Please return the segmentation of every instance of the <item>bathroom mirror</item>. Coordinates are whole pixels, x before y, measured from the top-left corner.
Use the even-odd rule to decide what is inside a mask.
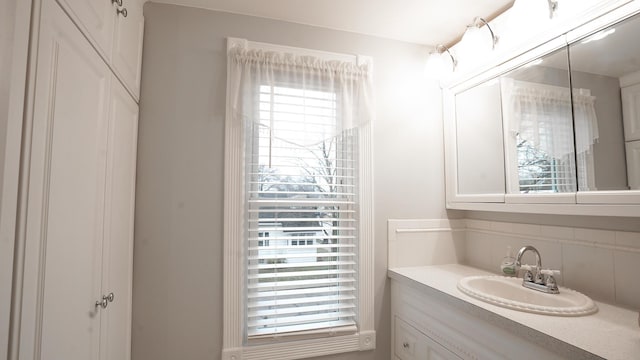
[[[480,84],[455,94],[456,147],[457,165],[457,193],[461,195],[480,195],[499,194],[494,201],[503,201],[505,189],[504,154],[500,90],[500,82],[495,79]]]
[[[507,178],[507,194],[535,194],[548,196],[546,201],[553,202],[553,195],[560,193],[572,193],[576,191],[576,170],[573,131],[572,109],[567,49],[564,47],[556,51],[531,61],[501,76],[499,80],[502,100],[502,115],[504,124],[505,162]],[[573,201],[570,197],[557,197],[558,202]]]
[[[640,34],[640,14],[614,25],[599,31],[570,45],[571,78],[574,91],[575,137],[578,167],[578,191],[640,190],[640,42],[637,38]]]

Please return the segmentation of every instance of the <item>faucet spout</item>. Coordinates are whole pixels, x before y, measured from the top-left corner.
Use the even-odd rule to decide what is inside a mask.
[[[515,263],[516,269],[518,269],[522,266],[521,261],[523,254],[528,251],[532,251],[535,254],[536,264],[538,271],[542,268],[541,263],[541,258],[540,254],[536,248],[532,246],[528,245],[523,247],[519,250],[519,251],[516,257],[516,261]]]

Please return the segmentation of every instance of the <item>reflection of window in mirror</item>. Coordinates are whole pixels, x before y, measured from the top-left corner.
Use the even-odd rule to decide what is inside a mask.
[[[585,178],[579,178],[579,191],[640,189],[640,43],[636,40],[640,32],[640,16],[635,16],[627,20],[597,32],[570,45],[571,80],[574,88],[588,89],[591,96],[595,98],[595,114],[597,130],[595,134],[589,134],[588,121],[578,121],[581,114],[576,110],[576,145],[578,150],[592,146],[592,161],[586,163]],[[580,100],[574,95],[575,107],[579,109]],[[594,144],[588,144],[593,135],[598,137]]]
[[[506,167],[508,176],[507,185],[509,193],[559,193],[576,191],[576,172],[573,131],[572,108],[566,49],[562,49],[525,65],[506,74],[500,79],[501,83],[502,102],[506,144]]]

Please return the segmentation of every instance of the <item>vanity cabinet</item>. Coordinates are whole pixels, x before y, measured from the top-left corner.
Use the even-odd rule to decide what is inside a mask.
[[[140,88],[143,30],[144,21],[143,14],[143,0],[56,0],[79,28],[99,53],[112,68],[114,72],[137,101],[138,100]]]
[[[465,309],[466,305],[457,308],[446,295],[422,289],[420,285],[412,286],[392,278],[391,283],[391,302],[393,326],[392,331],[392,359],[397,360],[438,360],[442,359],[451,360],[467,359],[468,360],[533,359],[559,360],[564,358],[549,350],[490,323],[485,319],[469,314]]]
[[[36,69],[34,76],[33,112],[25,122],[29,135],[25,143],[26,152],[22,172],[28,180],[21,190],[26,194],[25,207],[24,261],[21,279],[20,327],[18,350],[21,359],[114,360],[130,360],[131,328],[134,194],[137,139],[138,105],[101,57],[55,0],[43,0],[41,5],[37,51],[32,68]]]

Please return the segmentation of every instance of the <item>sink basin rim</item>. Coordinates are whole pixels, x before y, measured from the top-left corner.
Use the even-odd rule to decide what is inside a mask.
[[[494,275],[488,276],[470,276],[460,279],[457,286],[460,291],[472,297],[494,305],[520,311],[539,314],[557,316],[583,316],[592,314],[598,311],[597,305],[587,296],[577,291],[568,288],[560,287],[560,294],[546,294],[539,291],[538,296],[543,296],[556,297],[565,294],[574,299],[579,299],[580,301],[576,306],[547,306],[524,302],[507,298],[502,296],[489,294],[480,290],[476,290],[469,284],[475,280],[484,279],[488,281],[502,282],[510,286],[517,281],[517,287],[514,287],[515,291],[534,292],[536,291],[522,286],[521,279],[517,278]]]

